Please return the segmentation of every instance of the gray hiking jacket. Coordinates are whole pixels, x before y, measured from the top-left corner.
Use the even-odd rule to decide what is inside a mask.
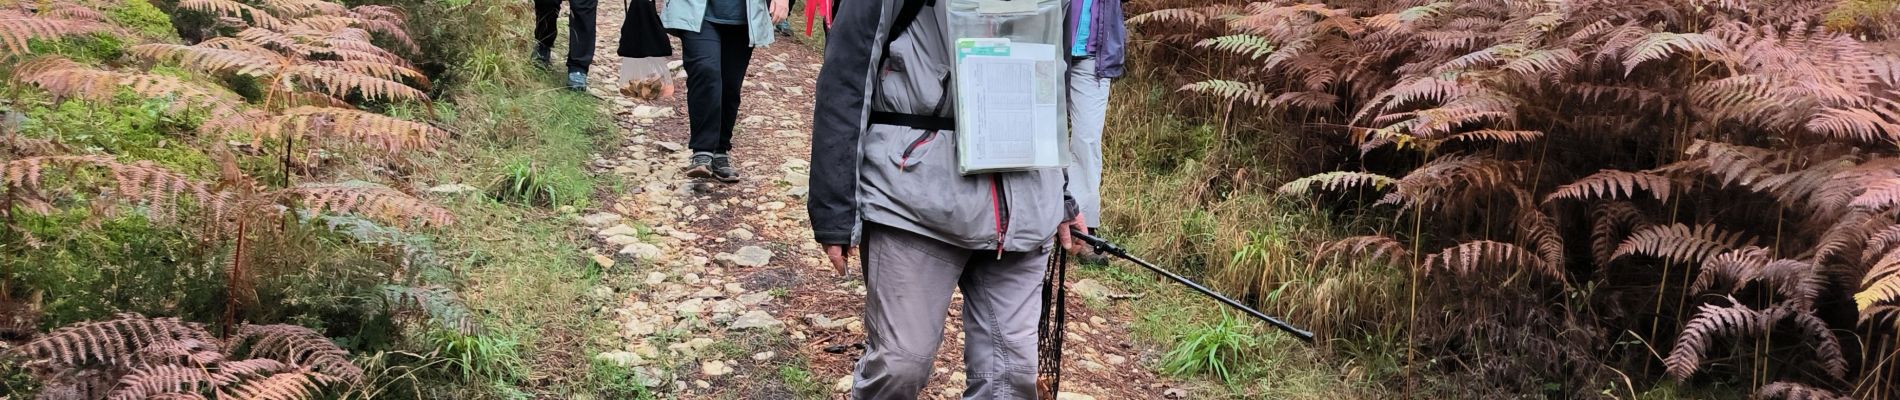
[[[826,40],[824,63],[816,82],[811,177],[808,207],[816,241],[826,244],[858,244],[863,221],[891,226],[972,250],[1032,251],[1047,247],[1061,222],[1077,213],[1066,195],[1066,177],[1062,169],[963,176],[957,171],[955,132],[921,130],[903,126],[869,124],[871,111],[951,117],[954,110],[949,92],[953,39],[945,35],[945,0],[922,9],[914,23],[891,42],[888,59],[882,46],[904,0],[841,0]],[[884,66],[873,65],[885,58]]]

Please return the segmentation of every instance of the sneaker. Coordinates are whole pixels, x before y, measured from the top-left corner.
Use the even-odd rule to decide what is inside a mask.
[[[569,72],[567,75],[567,88],[576,91],[585,91],[587,87],[587,75],[585,72]]]
[[[531,60],[536,67],[544,69],[551,69],[550,57],[551,49],[544,49],[536,47],[531,54]]]
[[[731,156],[723,154],[714,155],[711,161],[711,170],[713,177],[719,181],[726,183],[735,183],[741,181],[737,170],[731,163]]]
[[[685,172],[688,177],[702,179],[717,179],[713,169],[713,162],[714,158],[711,153],[704,152],[695,153],[691,158]]]

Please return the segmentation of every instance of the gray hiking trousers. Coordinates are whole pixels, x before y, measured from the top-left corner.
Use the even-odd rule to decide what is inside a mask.
[[[963,399],[1036,399],[1037,343],[1043,279],[1051,246],[1035,251],[998,253],[994,250],[970,250],[896,228],[868,223],[864,224],[862,250],[867,291],[864,321],[868,338],[864,357],[855,365],[853,399],[916,399],[930,378],[935,354],[940,346],[953,289],[963,290],[964,357],[968,379]]]
[[[1068,190],[1079,206],[1089,228],[1101,227],[1101,190],[1104,161],[1103,147],[1103,136],[1109,103],[1111,79],[1097,76],[1096,59],[1084,59],[1073,62],[1068,71],[1069,84],[1068,90],[1072,161],[1067,170],[1069,182]]]

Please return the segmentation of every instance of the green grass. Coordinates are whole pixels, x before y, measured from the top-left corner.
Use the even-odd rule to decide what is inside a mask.
[[[790,389],[802,399],[822,399],[828,391],[826,385],[813,377],[804,359],[800,358],[793,364],[780,366],[778,370],[778,378],[786,387]]]
[[[462,279],[465,299],[493,340],[512,342],[522,362],[520,373],[487,379],[488,387],[477,387],[454,395],[458,398],[512,398],[517,392],[539,397],[595,396],[599,398],[629,398],[645,390],[629,383],[631,371],[605,370],[590,358],[603,344],[593,340],[611,336],[610,320],[593,314],[600,305],[588,295],[607,273],[593,264],[583,246],[591,241],[578,227],[574,211],[589,204],[597,189],[612,186],[584,170],[596,150],[616,142],[611,123],[599,110],[598,98],[557,89],[555,77],[548,74],[470,82],[452,94],[453,106],[437,112],[460,136],[456,145],[438,157],[421,163],[432,166],[420,180],[429,185],[457,183],[490,188],[506,195],[466,194],[438,200],[459,219],[439,236],[438,242],[451,244],[443,256]],[[526,65],[525,55],[482,51],[484,62]],[[487,73],[505,74],[518,69],[496,66]]]
[[[1251,322],[1238,319],[1226,310],[1222,310],[1219,321],[1198,323],[1175,339],[1177,344],[1164,356],[1160,369],[1175,376],[1211,375],[1223,382],[1233,382],[1243,354],[1258,346],[1259,340]]]
[[[633,369],[610,362],[600,361],[594,361],[590,368],[590,380],[594,386],[593,391],[596,399],[607,400],[646,400],[654,398],[654,394],[646,387],[645,383]],[[575,398],[586,398],[586,396],[578,396]]]
[[[176,29],[173,25],[169,16],[146,0],[124,0],[115,3],[103,10],[111,22],[125,27],[143,37],[168,42],[176,40]]]

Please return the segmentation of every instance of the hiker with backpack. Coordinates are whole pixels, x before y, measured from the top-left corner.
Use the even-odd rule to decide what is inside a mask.
[[[1062,168],[964,174],[957,159],[956,112],[948,85],[954,58],[946,0],[853,0],[835,10],[828,33],[824,63],[817,80],[808,207],[816,241],[822,245],[831,265],[843,274],[849,255],[859,251],[866,289],[864,320],[868,343],[853,373],[853,399],[916,399],[930,377],[953,291],[963,292],[964,354],[968,378],[965,399],[1030,399],[1036,396],[1038,326],[1046,262],[1055,244],[1079,248],[1068,236],[1070,229],[1086,229],[1080,212],[1066,194],[1068,181]],[[1062,20],[1049,21],[1059,31]]]

